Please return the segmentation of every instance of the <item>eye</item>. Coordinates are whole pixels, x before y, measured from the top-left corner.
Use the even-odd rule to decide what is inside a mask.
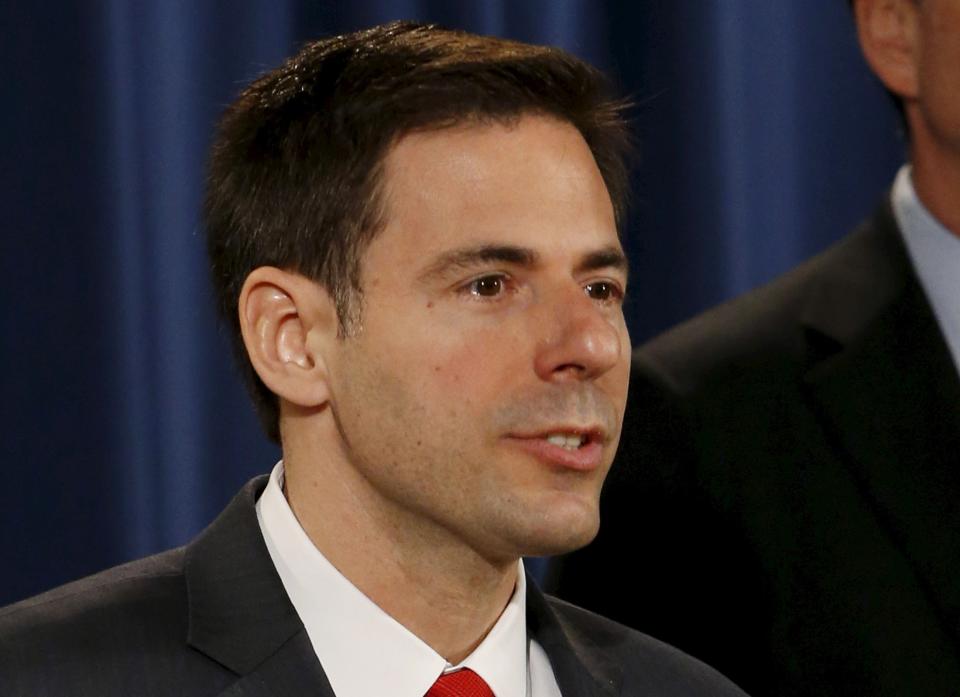
[[[480,297],[495,297],[503,293],[505,288],[505,278],[501,275],[488,275],[473,280],[466,286],[466,290],[472,295]]]
[[[584,286],[584,291],[586,295],[592,299],[605,302],[623,299],[623,292],[616,284],[606,281],[598,281],[589,283]]]

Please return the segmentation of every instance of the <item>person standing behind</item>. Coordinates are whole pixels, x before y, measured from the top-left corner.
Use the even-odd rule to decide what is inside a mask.
[[[754,695],[955,695],[960,681],[960,286],[960,2],[956,0],[855,0],[852,5],[862,50],[871,69],[900,103],[909,133],[910,158],[871,217],[844,240],[766,286],[682,324],[636,350],[622,447],[602,499],[603,530],[593,545],[559,563],[555,587],[559,595],[665,639],[711,662]],[[643,569],[638,574],[622,572],[625,557],[635,558]]]

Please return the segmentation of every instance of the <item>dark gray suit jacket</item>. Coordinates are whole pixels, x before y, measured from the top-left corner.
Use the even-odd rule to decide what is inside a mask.
[[[0,610],[0,695],[6,697],[83,696],[97,697],[155,695],[293,696],[333,694],[303,626],[287,596],[263,542],[255,512],[255,501],[267,481],[265,476],[251,481],[207,530],[188,546],[112,569]],[[528,625],[531,635],[544,647],[564,696],[742,696],[735,686],[707,666],[666,645],[583,610],[541,594],[531,580],[528,586]]]
[[[778,280],[668,332],[637,350],[621,451],[604,493],[601,532],[595,545],[565,561],[557,591],[560,596],[658,636],[712,664],[756,696],[960,695],[960,380],[905,249],[888,204],[883,203],[870,221],[831,249]],[[640,557],[655,571],[649,574],[616,576],[625,555]]]

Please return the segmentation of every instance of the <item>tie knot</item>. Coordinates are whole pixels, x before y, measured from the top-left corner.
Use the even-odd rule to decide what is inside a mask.
[[[425,697],[495,697],[485,681],[477,674],[468,668],[464,668],[457,671],[441,675],[426,693]]]

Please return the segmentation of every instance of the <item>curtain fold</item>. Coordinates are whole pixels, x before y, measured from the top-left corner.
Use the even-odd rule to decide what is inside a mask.
[[[838,238],[871,208],[904,155],[893,110],[861,61],[846,4],[832,0],[775,2],[664,0],[534,0],[520,1],[413,0],[332,2],[309,0],[103,0],[89,3],[7,3],[0,11],[5,40],[0,55],[6,68],[0,122],[6,136],[0,187],[4,224],[0,270],[4,293],[0,348],[6,372],[2,381],[4,486],[0,493],[0,605],[105,566],[185,542],[212,518],[246,478],[271,468],[279,452],[262,437],[213,311],[199,215],[206,153],[219,112],[251,78],[282,61],[306,40],[400,17],[565,47],[607,71],[635,101],[634,120],[641,153],[634,177],[634,204],[623,237],[633,263],[628,320],[635,343],[721,300],[764,282]]]

